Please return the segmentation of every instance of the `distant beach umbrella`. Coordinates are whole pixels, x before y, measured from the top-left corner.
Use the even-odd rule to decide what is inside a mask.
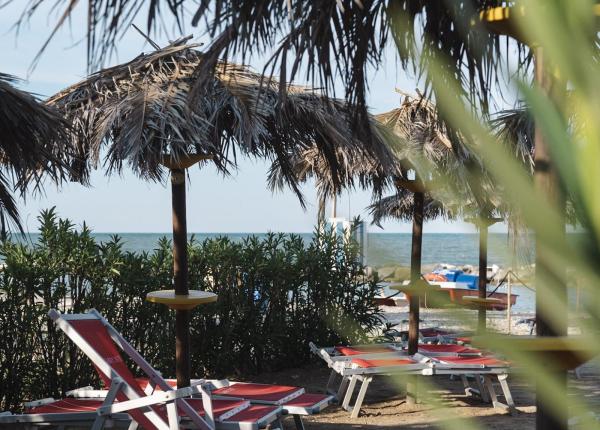
[[[422,241],[423,223],[425,216],[425,195],[434,183],[454,184],[463,181],[464,166],[457,167],[462,159],[458,153],[461,149],[452,141],[445,123],[438,117],[436,106],[420,95],[415,97],[402,93],[403,97],[400,107],[376,116],[377,120],[391,131],[392,136],[404,142],[404,146],[396,146],[403,149],[395,154],[406,171],[413,170],[414,176],[410,179],[397,179],[395,183],[398,196],[403,198],[397,202],[396,209],[407,210],[401,215],[412,220],[411,270],[410,281],[415,288],[421,280]],[[418,350],[420,304],[418,296],[409,299],[409,333],[408,354],[415,354]],[[416,380],[410,382],[407,387],[407,401],[413,404],[416,400]],[[406,206],[408,192],[412,193],[412,206]],[[407,172],[404,177],[408,178]]]
[[[409,190],[402,188],[398,188],[395,194],[383,197],[377,200],[368,207],[373,223],[380,226],[382,221],[389,219],[404,221],[412,221],[413,217],[414,199],[414,193]],[[424,195],[424,206],[423,211],[424,221],[434,220],[439,218],[448,220],[456,218],[456,213],[451,209],[447,207],[440,201],[433,198],[427,191]]]
[[[0,72],[0,220],[2,236],[5,236],[9,224],[14,224],[18,229],[22,230],[16,203],[13,194],[13,190],[23,194],[31,184],[37,190],[45,178],[58,182],[69,176],[68,164],[73,161],[71,158],[72,152],[68,146],[66,122],[56,110],[41,103],[34,95],[16,88],[17,78]]]
[[[405,142],[405,146],[394,146],[405,150],[396,154],[404,168],[415,171],[411,180],[396,179],[396,194],[378,200],[369,207],[375,223],[389,217],[405,220],[412,219],[411,285],[415,287],[421,283],[421,271],[423,222],[438,217],[450,218],[468,215],[488,218],[495,209],[495,194],[481,162],[462,140],[460,135],[449,129],[438,113],[436,106],[420,94],[413,96],[402,93],[404,97],[400,107],[376,116],[378,120],[392,131],[397,138]],[[409,301],[409,354],[418,352],[419,324],[419,303],[418,296]],[[480,246],[480,272],[479,295],[485,297],[486,287],[487,246]],[[485,322],[485,309],[481,308],[479,320]],[[482,238],[487,238],[481,227]],[[415,401],[409,394],[408,400]],[[410,395],[415,388],[410,388]]]
[[[174,285],[176,295],[187,295],[187,250],[185,206],[185,169],[197,162],[211,160],[221,172],[226,173],[236,165],[237,153],[268,159],[277,164],[282,174],[280,181],[289,186],[300,196],[297,173],[292,164],[307,148],[318,151],[334,183],[340,183],[343,172],[337,153],[342,149],[372,156],[385,168],[395,162],[383,139],[372,139],[367,145],[355,139],[352,132],[351,117],[344,102],[328,98],[311,89],[269,79],[243,66],[219,62],[214,78],[203,86],[202,93],[190,92],[195,85],[198,71],[203,67],[204,54],[196,49],[197,45],[187,44],[189,38],[183,38],[153,52],[139,56],[130,62],[100,71],[52,97],[48,103],[58,108],[72,124],[72,140],[88,162],[81,173],[85,174],[99,164],[104,149],[108,173],[121,171],[126,164],[143,179],[161,180],[167,168],[171,172],[173,216]],[[177,379],[180,386],[189,384],[189,328],[186,310],[177,310],[176,334],[177,340]],[[287,91],[284,101],[278,96],[284,86]]]
[[[393,179],[402,175],[399,165],[391,148],[384,149],[386,153],[386,159],[394,160],[393,164],[384,165],[379,160],[360,148],[339,147],[336,151],[336,156],[339,169],[335,172],[338,177],[334,177],[326,159],[318,148],[312,147],[297,153],[290,161],[295,176],[301,184],[311,179],[314,180],[319,200],[319,218],[324,218],[325,205],[328,200],[334,198],[344,189],[353,189],[357,187],[371,190],[378,195],[393,185]],[[268,181],[269,187],[274,190],[279,190],[284,188],[286,184],[284,167],[278,162],[274,162],[269,172]],[[380,139],[386,139],[385,135],[380,133],[379,124],[373,119],[371,126]]]

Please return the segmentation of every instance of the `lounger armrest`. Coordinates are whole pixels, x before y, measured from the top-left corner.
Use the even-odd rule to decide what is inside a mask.
[[[66,393],[67,397],[77,398],[92,399],[101,399],[105,398],[108,393],[108,390],[90,389],[75,389],[77,390],[72,390]]]
[[[120,402],[106,406],[102,406],[97,409],[97,413],[100,415],[108,415],[112,414],[159,404],[169,403],[181,398],[191,397],[192,395],[206,393],[201,386],[191,386],[170,391],[159,392],[149,396],[141,397],[137,399]]]
[[[31,408],[36,407],[55,402],[55,399],[51,397],[47,398],[46,398],[28,402],[24,402],[23,405],[26,408]]]

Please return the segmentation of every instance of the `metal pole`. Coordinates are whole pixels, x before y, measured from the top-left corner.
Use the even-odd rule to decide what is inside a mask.
[[[550,263],[543,244],[536,240],[536,322],[537,336],[567,336],[567,304],[566,286],[553,271],[558,269]],[[549,201],[555,204],[564,215],[564,203],[557,174],[552,165],[551,156],[542,131],[536,122],[535,133],[535,171],[534,180],[535,186],[540,195],[545,195]],[[536,400],[537,411],[536,418],[536,428],[540,430],[563,430],[568,428],[567,391],[567,370],[552,370],[552,376],[561,388],[552,394],[555,400],[554,404],[562,407],[550,409],[544,401],[541,388],[538,384]],[[535,80],[542,90],[552,97],[556,97],[561,89],[548,68],[542,47],[534,49],[535,63]],[[544,294],[552,293],[558,295],[564,304],[564,311],[549,315],[543,306]],[[565,234],[564,228],[560,231],[555,234]]]
[[[337,216],[337,194],[334,193],[332,200],[332,218],[336,218]]]
[[[188,280],[187,238],[186,209],[185,169],[171,169],[172,203],[173,235],[173,266],[175,295],[185,295],[189,294]],[[190,351],[189,310],[176,310],[176,320],[175,324],[176,338],[176,375],[178,388],[190,386]]]
[[[415,285],[420,280],[421,274],[422,239],[424,211],[424,192],[415,192],[414,197],[412,236],[411,259],[411,285]],[[418,352],[419,328],[420,298],[417,294],[409,299],[409,331],[408,354],[412,355]],[[409,381],[407,385],[407,404],[415,404],[417,400],[417,382],[416,377],[409,377]]]
[[[478,288],[478,297],[484,299],[486,298],[487,294],[487,253],[488,231],[488,227],[487,220],[482,217],[479,220],[479,265]],[[478,333],[483,334],[486,330],[486,308],[483,304],[478,307]]]
[[[507,304],[507,326],[508,334],[511,334],[511,310],[512,286],[511,282],[512,270],[510,267],[507,276],[507,283],[508,281],[507,290],[507,295],[508,299]]]

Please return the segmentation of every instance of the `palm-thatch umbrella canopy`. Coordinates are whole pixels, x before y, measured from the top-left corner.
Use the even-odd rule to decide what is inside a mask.
[[[406,216],[412,212],[411,284],[416,287],[420,281],[421,275],[422,238],[425,200],[425,193],[440,181],[446,181],[445,175],[460,175],[463,170],[456,167],[458,158],[448,132],[444,123],[438,118],[436,107],[422,96],[413,97],[405,95],[399,108],[375,116],[379,121],[392,132],[392,136],[405,142],[404,151],[397,154],[403,167],[406,172],[404,176],[408,177],[408,170],[414,171],[414,178],[407,180],[396,180],[396,187],[413,193],[412,206]],[[419,326],[419,298],[409,299],[409,354],[415,354],[418,350]],[[412,402],[416,399],[413,384],[409,384],[407,401]],[[451,183],[459,182],[452,179]]]
[[[411,284],[419,284],[421,275],[421,255],[423,219],[441,216],[450,218],[460,215],[474,215],[480,231],[479,268],[479,297],[486,298],[487,236],[487,226],[496,219],[492,215],[499,205],[480,161],[468,148],[461,137],[450,130],[439,116],[435,105],[420,95],[416,97],[405,96],[399,108],[377,116],[378,120],[391,129],[396,136],[406,142],[406,152],[397,154],[402,165],[415,171],[414,179],[409,181],[397,180],[396,184],[398,188],[395,195],[375,203],[370,208],[376,222],[386,217],[392,217],[406,220],[412,218],[413,226],[411,261]],[[418,349],[419,317],[419,300],[409,300],[409,353],[415,353]],[[479,326],[481,330],[485,329],[485,308],[479,308]]]
[[[222,172],[236,165],[236,151],[273,160],[282,168],[283,182],[288,184],[299,194],[296,175],[291,161],[307,148],[315,148],[324,159],[334,181],[339,181],[341,168],[337,156],[338,148],[351,148],[359,153],[369,153],[384,166],[393,164],[392,158],[388,159],[383,138],[367,147],[353,137],[350,117],[343,102],[326,98],[311,89],[270,80],[242,66],[220,63],[212,81],[203,86],[203,92],[192,97],[190,91],[197,79],[197,71],[202,67],[204,55],[183,38],[151,53],[141,55],[128,63],[100,71],[50,98],[49,104],[58,107],[73,125],[72,141],[88,162],[83,170],[97,166],[104,147],[108,172],[120,172],[126,163],[142,178],[161,180],[167,167],[171,172],[173,200],[174,272],[175,295],[188,295],[185,204],[185,169],[200,160],[211,159]],[[178,310],[176,327],[177,347],[177,379],[180,386],[189,385],[189,349],[188,310]],[[283,102],[279,97],[279,92],[284,85],[289,93]]]
[[[394,183],[392,179],[402,176],[399,164],[396,162],[394,153],[390,147],[384,148],[385,158],[394,160],[394,164],[387,166],[383,164],[376,158],[361,148],[341,147],[336,150],[337,163],[339,167],[337,178],[333,176],[331,171],[328,167],[328,163],[317,147],[310,147],[295,155],[291,162],[295,178],[300,182],[304,183],[313,178],[319,199],[319,218],[324,218],[325,205],[328,199],[335,198],[343,188],[352,189],[358,186],[364,189],[371,189],[377,195]],[[268,179],[270,189],[277,190],[284,188],[286,183],[284,167],[280,163],[274,162],[271,167]],[[382,139],[386,138],[385,134],[381,134],[380,126],[374,119],[371,125],[373,130],[380,135]]]
[[[414,193],[407,189],[403,188],[398,188],[395,194],[389,195],[378,199],[368,207],[372,220],[373,224],[381,226],[381,222],[387,219],[391,219],[403,221],[412,221],[413,217],[413,210],[415,202],[414,197]],[[442,201],[433,198],[431,194],[426,192],[424,197],[423,214],[424,221],[428,221],[438,219],[452,219],[456,217],[456,212],[455,208],[446,206]]]
[[[67,137],[66,123],[58,111],[39,102],[37,98],[29,93],[18,89],[14,85],[19,79],[7,74],[0,73],[0,218],[2,237],[6,235],[7,223],[12,223],[22,231],[17,208],[12,192],[13,187],[23,194],[31,183],[37,188],[45,176],[58,182],[69,174],[67,164],[70,160],[70,151],[66,144]]]

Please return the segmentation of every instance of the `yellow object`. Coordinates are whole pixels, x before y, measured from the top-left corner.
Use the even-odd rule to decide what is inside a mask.
[[[404,284],[389,284],[388,288],[399,291],[410,296],[422,296],[429,293],[435,293],[441,290],[442,288],[436,285],[432,285],[424,281],[417,281],[416,283]]]
[[[211,303],[217,301],[218,296],[216,294],[204,291],[194,290],[189,291],[189,294],[185,295],[177,295],[174,290],[161,290],[148,293],[145,299],[149,302],[161,304],[165,304],[172,309],[181,310],[189,310],[201,304]]]
[[[534,364],[557,368],[568,369],[573,369],[592,359],[600,353],[600,347],[594,342],[584,336],[579,335],[577,336],[543,337],[533,336],[503,336],[489,335],[485,337],[477,337],[473,338],[473,345],[499,351],[508,354],[513,351],[518,351],[522,353],[529,353],[535,357]]]
[[[517,29],[518,25],[516,21],[520,18],[525,18],[525,9],[522,7],[496,7],[484,10],[480,14],[480,19],[489,30],[497,34],[506,35],[514,38],[523,41]]]
[[[199,154],[188,154],[190,155],[181,156],[176,158],[171,155],[163,155],[161,162],[164,166],[170,169],[186,169],[199,162],[205,160],[209,160],[215,157],[211,155]]]
[[[494,7],[481,11],[479,16],[480,20],[491,32],[512,37],[522,42],[525,42],[524,38],[518,28],[518,21],[519,19],[523,20],[529,18],[525,7],[522,4],[521,6],[501,7]],[[600,4],[595,4],[592,10],[592,14],[597,17],[600,17]]]
[[[462,300],[466,304],[479,307],[479,306],[484,307],[488,305],[494,305],[502,302],[502,300],[491,297],[481,298],[483,297],[469,296],[463,296]]]

